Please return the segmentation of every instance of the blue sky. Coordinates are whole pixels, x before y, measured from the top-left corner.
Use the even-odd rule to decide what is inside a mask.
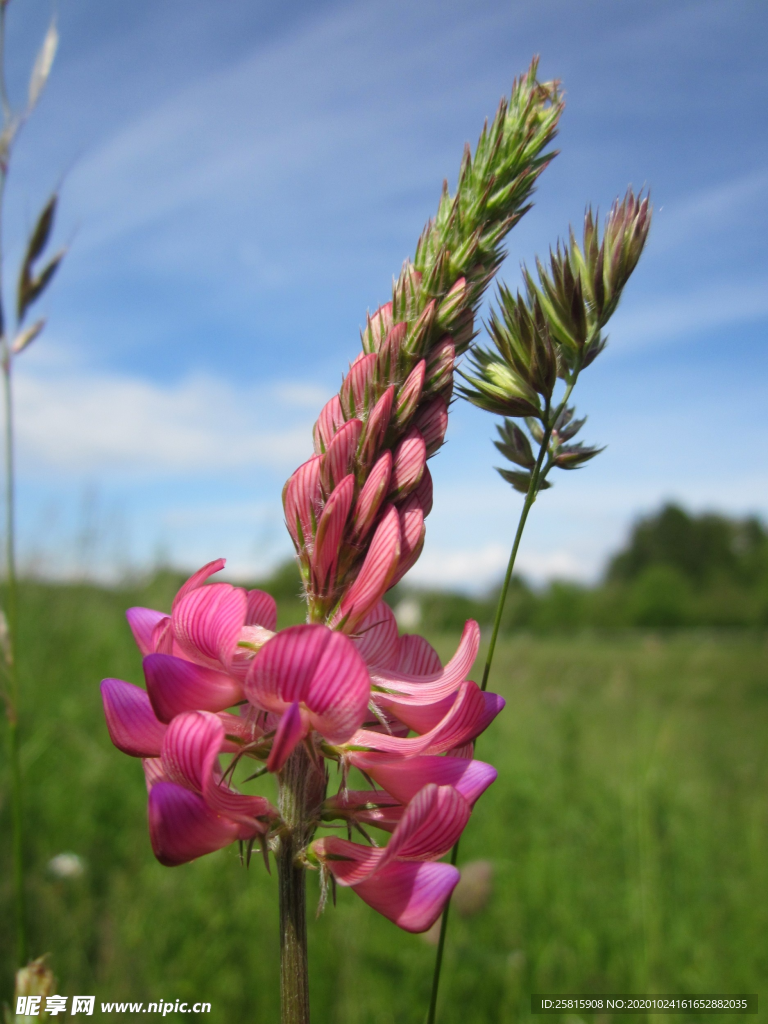
[[[609,348],[578,384],[577,407],[589,416],[584,438],[609,447],[581,473],[562,474],[534,508],[519,563],[531,577],[594,578],[635,517],[673,498],[693,508],[768,515],[766,371],[768,181],[765,46],[768,8],[758,1],[539,0],[535,3],[464,0],[317,2],[59,0],[61,45],[48,90],[15,153],[6,211],[6,289],[28,226],[51,187],[64,178],[56,239],[71,246],[64,268],[41,304],[50,328],[20,360],[17,377],[22,547],[26,566],[51,573],[123,571],[162,558],[186,568],[225,554],[233,576],[259,575],[291,552],[279,503],[284,478],[309,454],[311,423],[358,349],[364,313],[389,297],[390,282],[434,209],[443,177],[454,183],[464,140],[473,142],[514,76],[539,52],[543,76],[561,78],[567,97],[557,158],[541,180],[534,208],[512,234],[502,277],[516,287],[520,262],[546,251],[591,202],[602,210],[630,184],[650,187],[657,214],[645,256],[611,325]],[[414,581],[482,589],[501,572],[521,499],[494,474],[493,418],[457,402],[445,447],[432,463],[437,498]],[[43,0],[11,2],[8,66],[12,94],[20,96],[51,9]]]

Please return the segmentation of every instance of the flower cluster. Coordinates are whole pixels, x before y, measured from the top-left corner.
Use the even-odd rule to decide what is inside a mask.
[[[146,690],[116,678],[103,681],[102,690],[108,727],[114,744],[125,753],[142,758],[149,792],[149,830],[154,853],[164,865],[178,865],[237,841],[260,842],[266,851],[287,825],[266,798],[237,792],[230,783],[233,769],[243,757],[259,762],[259,770],[280,773],[293,751],[302,744],[312,773],[325,780],[324,761],[336,761],[342,769],[340,790],[328,798],[322,786],[315,806],[307,808],[310,834],[322,827],[355,829],[367,838],[370,826],[393,833],[385,849],[333,837],[316,839],[300,854],[304,864],[320,867],[403,928],[417,932],[432,925],[459,877],[455,867],[435,862],[450,848],[467,822],[472,804],[495,778],[495,769],[471,757],[472,742],[504,706],[500,696],[483,692],[467,676],[478,650],[478,624],[468,622],[455,655],[444,667],[432,647],[421,636],[399,636],[393,613],[381,600],[364,617],[352,637],[322,624],[304,624],[275,632],[276,606],[269,594],[205,580],[225,565],[218,559],[194,574],[177,593],[170,615],[144,608],[129,609],[128,620],[143,657]],[[372,788],[353,791],[346,786],[350,769],[358,769]],[[221,754],[233,754],[229,768],[220,766]]]

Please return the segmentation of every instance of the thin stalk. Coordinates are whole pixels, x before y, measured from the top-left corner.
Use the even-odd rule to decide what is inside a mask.
[[[306,869],[297,860],[311,838],[313,830],[312,813],[324,796],[325,780],[315,768],[303,747],[299,747],[291,755],[279,775],[279,809],[285,824],[276,853],[279,885],[281,971],[281,1024],[309,1024],[310,1016],[306,914]]]
[[[536,498],[543,465],[547,454],[554,425],[567,404],[575,384],[576,372],[566,388],[563,398],[554,412],[550,413],[549,403],[545,411],[546,426],[519,519],[503,583],[496,610],[493,629],[484,667],[481,688],[484,692],[487,686],[506,599],[523,533],[530,510]],[[437,1000],[450,905],[450,897],[444,907],[433,976],[432,992],[427,1024],[435,1024]],[[458,857],[459,841],[452,847],[451,864],[456,865]]]

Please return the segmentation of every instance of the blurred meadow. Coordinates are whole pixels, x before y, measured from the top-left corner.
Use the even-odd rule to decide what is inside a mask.
[[[505,711],[479,743],[478,753],[499,767],[499,779],[478,804],[461,847],[460,863],[491,861],[491,889],[459,901],[449,937],[440,1018],[446,1024],[488,1024],[529,1018],[531,992],[758,992],[768,969],[768,654],[766,635],[760,630],[702,630],[506,634],[491,682],[508,699]],[[107,735],[96,687],[105,674],[140,682],[140,662],[124,618],[124,608],[137,602],[167,609],[180,579],[167,572],[141,588],[102,589],[92,585],[26,584],[22,592],[22,666],[27,726],[22,758],[28,802],[27,847],[33,949],[50,951],[62,994],[92,994],[106,1001],[207,1000],[214,1006],[209,1022],[278,1019],[277,891],[257,856],[245,871],[234,847],[172,871],[155,863],[147,837],[144,781],[139,762],[117,755]],[[340,1024],[420,1022],[427,1004],[434,949],[424,937],[405,934],[371,911],[349,891],[339,890],[338,905],[310,924],[313,1018]],[[285,624],[302,618],[290,572],[274,582]],[[63,851],[77,854],[85,868],[78,877],[56,877],[48,864]],[[7,844],[1,846],[0,921],[11,919]],[[12,958],[10,930],[1,929],[0,950],[5,999]],[[459,637],[456,633],[431,636],[444,659]],[[0,809],[0,830],[6,835],[9,808]]]

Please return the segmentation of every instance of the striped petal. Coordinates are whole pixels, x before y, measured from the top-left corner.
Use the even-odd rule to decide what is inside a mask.
[[[357,649],[369,667],[391,667],[396,664],[402,642],[398,636],[398,627],[393,611],[385,601],[379,601],[359,624],[352,639]],[[441,667],[438,658],[438,669]]]
[[[456,653],[444,668],[427,675],[395,669],[381,668],[374,669],[371,674],[372,682],[394,696],[402,703],[428,703],[443,699],[455,691],[466,678],[476,658],[480,640],[480,632],[478,624],[473,620],[468,620],[466,624]]]
[[[382,693],[374,693],[372,699],[380,711],[391,716],[419,734],[424,734],[435,728],[446,716],[455,702],[456,698],[456,691],[441,700],[430,703],[409,703]]]
[[[273,596],[263,591],[256,589],[246,592],[247,603],[245,625],[259,626],[271,631],[276,630],[277,616],[277,606]]]
[[[361,490],[352,515],[352,538],[354,542],[358,543],[366,537],[372,527],[384,499],[389,489],[392,464],[392,453],[388,449],[380,456],[371,470]]]
[[[411,676],[429,676],[439,674],[442,670],[442,664],[436,651],[426,639],[418,635],[403,635],[399,640],[396,670]]]
[[[310,847],[317,857],[324,862],[338,883],[343,886],[355,885],[375,872],[385,852],[380,848],[366,846],[333,836],[327,836],[313,842]]]
[[[352,364],[343,382],[339,395],[342,410],[346,418],[363,416],[367,414],[373,404],[373,392],[378,360],[375,354],[366,355],[361,353]]]
[[[270,772],[278,772],[297,745],[307,733],[308,728],[302,717],[300,706],[298,702],[293,702],[281,719],[276,731],[272,747],[267,762],[267,767]]]
[[[109,678],[102,681],[101,690],[108,730],[113,744],[122,751],[134,757],[155,757],[159,756],[167,726],[157,719],[151,705],[148,694],[139,687],[119,679]]]
[[[313,430],[314,449],[317,456],[324,454],[330,446],[333,438],[345,421],[338,395],[334,395],[323,408]]]
[[[126,616],[135,641],[142,655],[147,655],[153,651],[153,636],[155,628],[162,620],[169,617],[165,613],[142,607],[132,607],[127,610]]]
[[[423,548],[425,539],[425,528],[423,511],[414,496],[410,495],[399,510],[401,533],[401,557],[391,584],[393,586],[402,579],[413,566],[419,558]]]
[[[427,450],[426,442],[417,428],[412,427],[405,435],[394,450],[392,473],[390,483],[389,497],[398,501],[412,492],[419,482],[426,466]]]
[[[460,877],[458,869],[452,865],[441,863],[395,862],[354,887],[354,891],[372,908],[406,931],[416,933],[428,930],[437,920]]]
[[[413,422],[424,438],[428,458],[434,455],[442,445],[448,424],[448,407],[446,401],[440,396],[423,406]]]
[[[361,569],[355,581],[342,599],[334,621],[343,622],[345,632],[354,632],[359,624],[382,597],[388,588],[400,558],[400,531],[399,516],[394,506],[388,506],[375,532]]]
[[[360,463],[365,466],[370,465],[376,457],[383,441],[391,418],[395,395],[395,389],[393,384],[383,394],[376,403],[366,421],[360,444]]]
[[[321,478],[326,493],[330,494],[334,489],[350,472],[364,425],[360,419],[355,418],[346,422],[338,431],[332,441],[325,456],[322,461]]]
[[[431,753],[442,753],[473,739],[483,732],[504,706],[504,700],[498,695],[481,691],[475,682],[467,681],[461,685],[457,698],[443,720],[435,728],[420,736],[404,738],[361,728],[350,740],[350,745],[406,756]]]
[[[409,802],[401,820],[385,849],[385,855],[381,861],[381,867],[395,858],[414,860],[437,859],[449,850],[459,838],[469,819],[472,810],[467,800],[450,785],[439,786],[427,783]]]
[[[227,560],[220,558],[208,563],[190,577],[182,586],[177,593],[172,604],[172,612],[178,604],[187,594],[203,585],[209,577],[224,568]]]
[[[172,618],[175,638],[182,650],[187,656],[213,666],[218,664],[228,665],[234,655],[247,610],[247,598],[244,590],[224,583],[219,583],[197,588],[187,594],[174,608]]]
[[[177,657],[163,654],[150,654],[142,661],[149,697],[156,715],[163,722],[169,722],[177,715],[187,711],[202,710],[212,712],[222,711],[234,705],[243,699],[242,685],[230,675]]]
[[[370,690],[370,681],[364,661],[349,638],[324,626],[308,624],[287,628],[268,641],[254,660],[245,683],[245,694],[251,702],[269,711],[284,712],[291,703],[300,702],[307,710],[311,725],[333,744],[346,741],[365,719]]]
[[[433,507],[433,481],[428,467],[426,467],[419,483],[410,496],[418,502],[426,519]]]
[[[239,839],[248,839],[258,834],[259,829],[254,826],[249,827],[217,814],[207,806],[202,797],[180,785],[169,782],[160,781],[153,786],[149,796],[148,818],[151,843],[156,857],[164,866],[177,866],[222,848]]]
[[[334,575],[342,540],[352,504],[355,488],[355,476],[349,473],[338,485],[328,499],[319,521],[312,561],[313,572],[318,591],[323,592],[329,586]]]
[[[385,754],[357,752],[349,755],[349,762],[370,777],[396,799],[405,804],[409,803],[423,786],[433,783],[439,786],[453,786],[472,805],[497,777],[497,770],[490,765],[475,759],[430,755],[395,759]]]
[[[287,527],[298,551],[304,550],[314,537],[322,498],[320,479],[321,457],[315,456],[297,469],[290,478],[285,488],[284,507]]]

